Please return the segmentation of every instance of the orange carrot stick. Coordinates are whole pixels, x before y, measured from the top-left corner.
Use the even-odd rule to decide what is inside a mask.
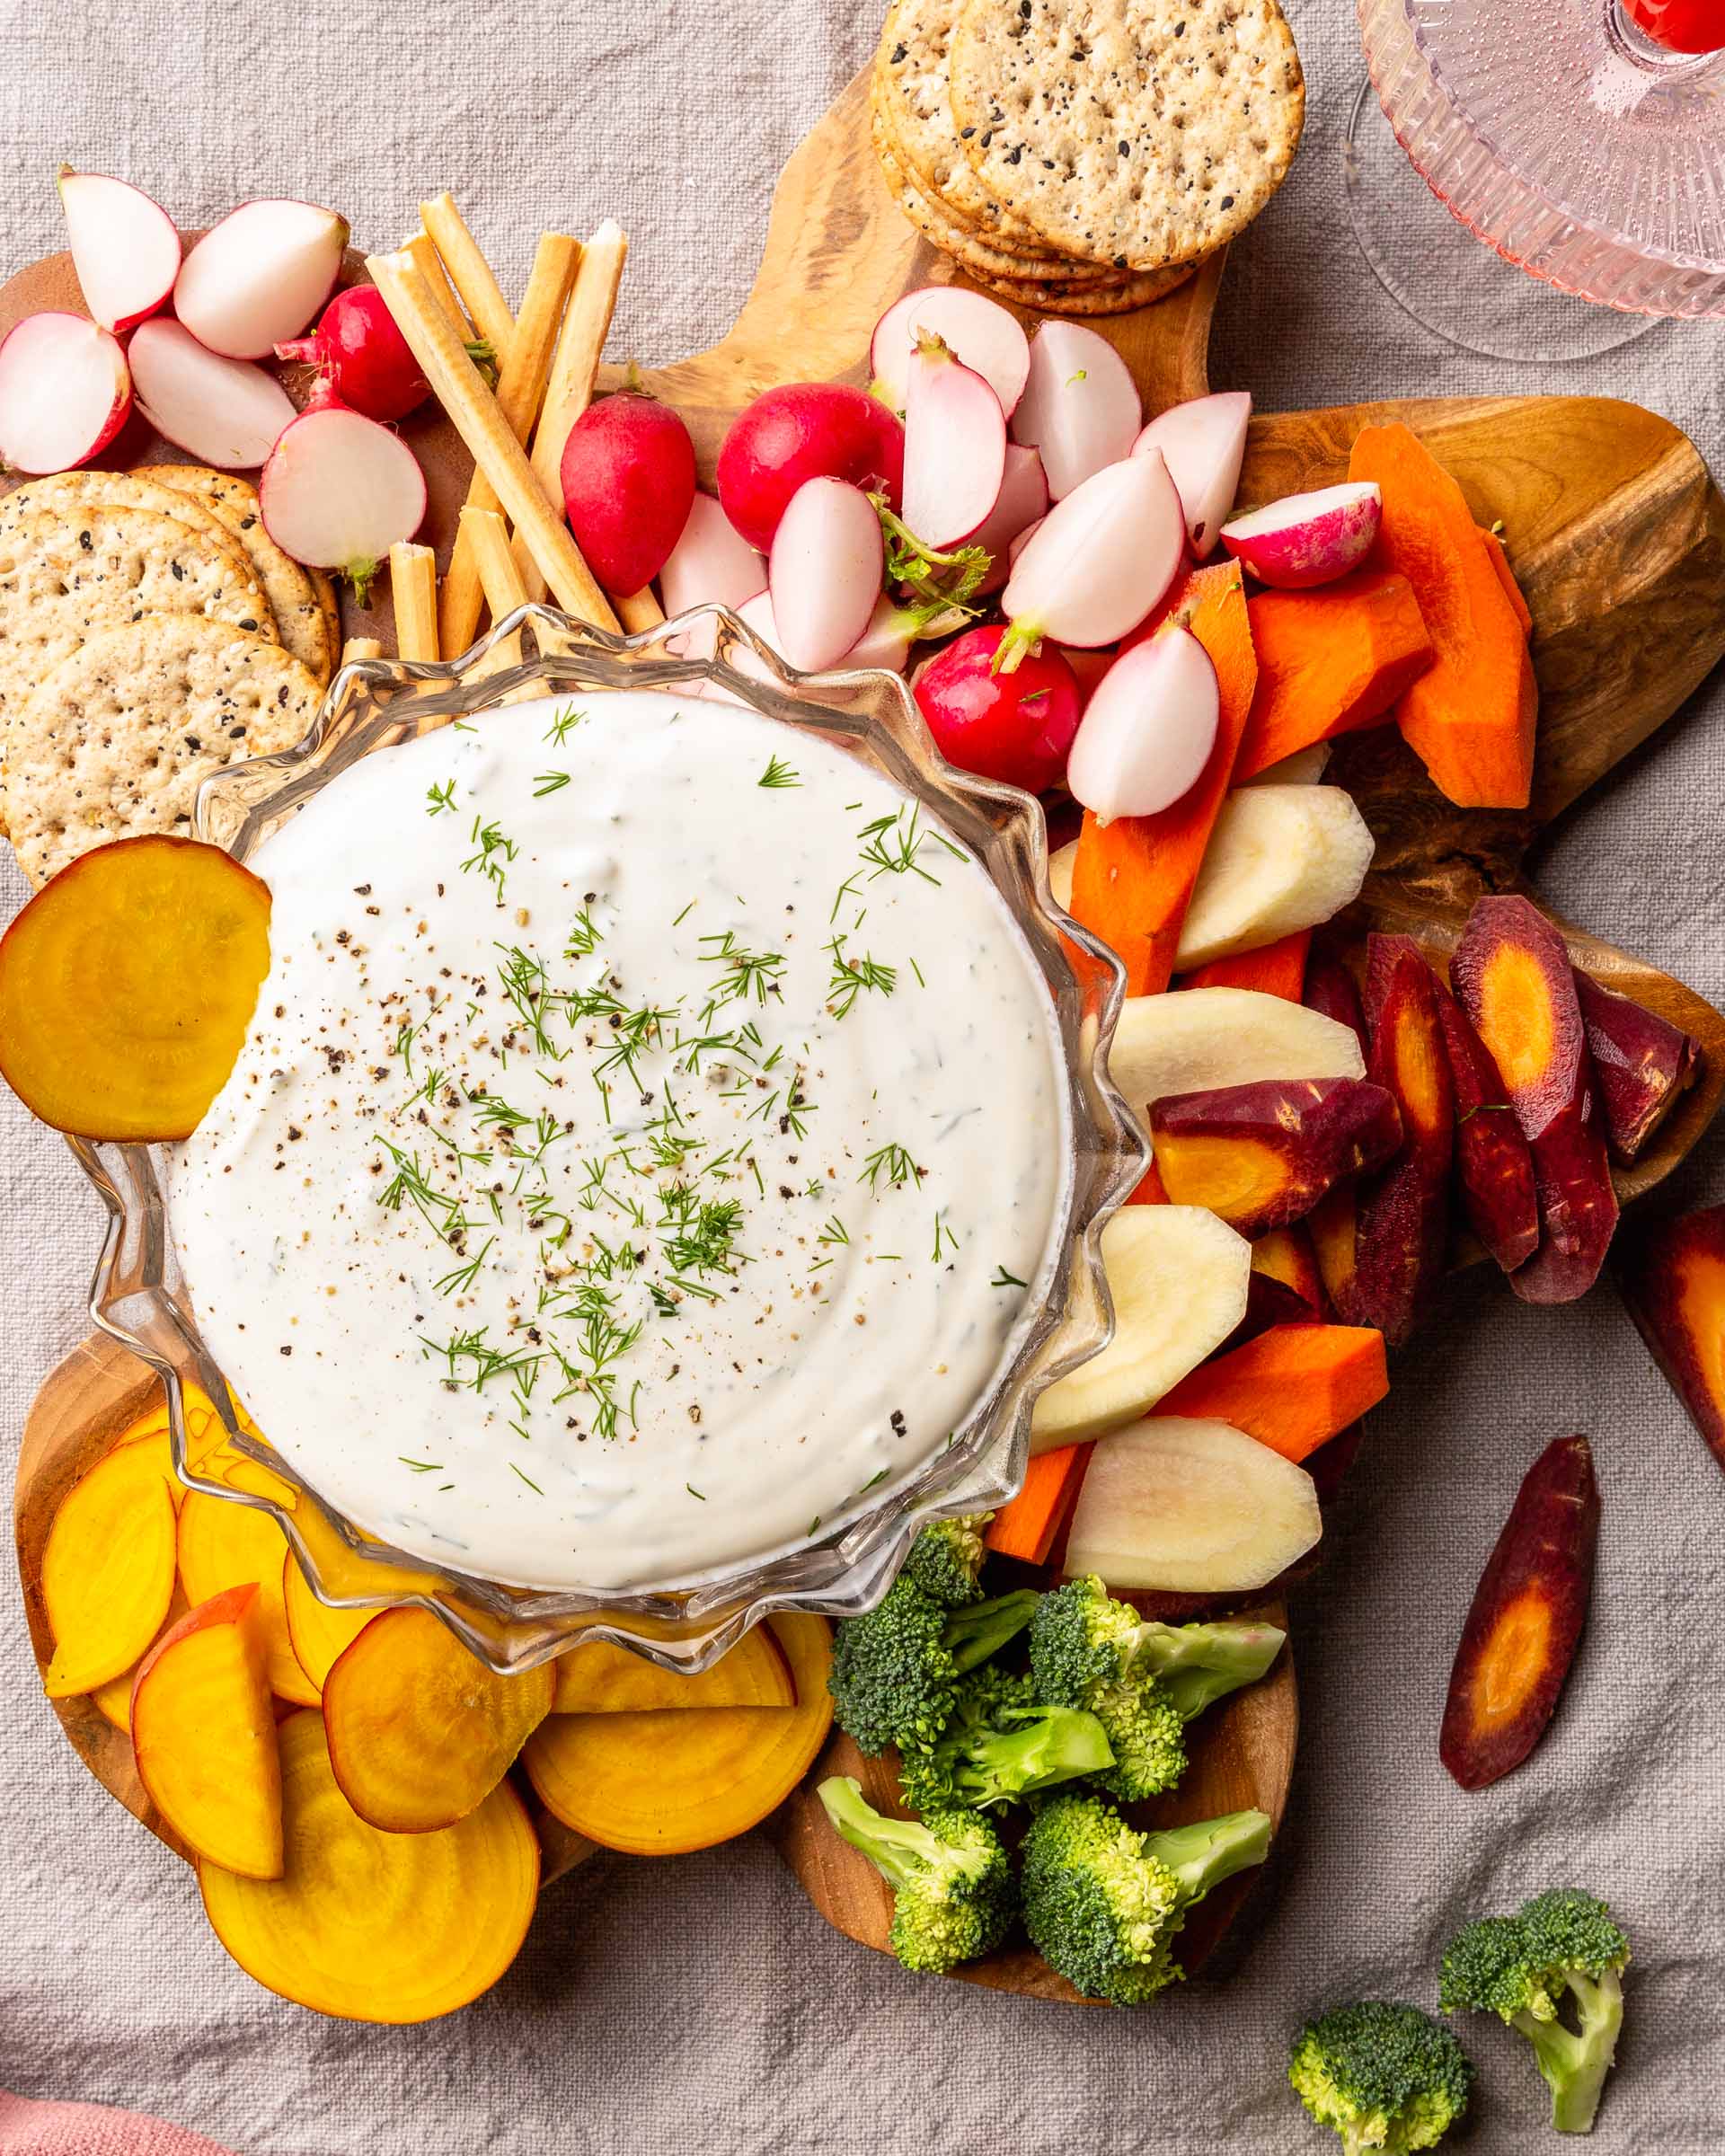
[[[1088,1460],[1090,1446],[1082,1443],[1032,1456],[1021,1492],[996,1513],[984,1536],[985,1545],[992,1551],[1033,1563],[1044,1563],[1075,1501]]]
[[[1507,557],[1507,552],[1499,533],[1488,527],[1481,527],[1488,558],[1503,588],[1525,634],[1532,634],[1533,622],[1531,612]]]
[[[1157,1404],[1156,1414],[1225,1420],[1296,1463],[1302,1461],[1387,1396],[1389,1383],[1383,1334],[1372,1328],[1298,1322],[1276,1326],[1192,1372]]]
[[[1237,565],[1231,563],[1194,572],[1177,615],[1204,646],[1216,667],[1220,694],[1220,718],[1215,747],[1200,778],[1181,800],[1152,817],[1119,819],[1105,826],[1086,812],[1075,859],[1071,912],[1118,951],[1127,968],[1128,994],[1161,993],[1172,979],[1181,925],[1214,824],[1227,789],[1254,692],[1257,672],[1243,582]]]
[[[1127,1202],[1133,1204],[1169,1204],[1170,1200],[1159,1170],[1152,1158],[1146,1168],[1143,1178]]]
[[[1396,723],[1441,791],[1458,806],[1520,808],[1530,801],[1538,696],[1525,633],[1459,486],[1405,425],[1363,428],[1350,453],[1349,478],[1379,483],[1384,514],[1373,563],[1408,576],[1438,655],[1434,665],[1409,686],[1395,707]]]
[[[1296,1003],[1302,998],[1312,931],[1300,931],[1259,949],[1216,959],[1181,976],[1181,987],[1225,986],[1251,989]]]
[[[1434,649],[1408,578],[1369,566],[1321,589],[1258,592],[1247,603],[1260,676],[1235,768],[1234,783],[1242,782],[1304,747],[1387,720],[1399,696],[1434,663]]]

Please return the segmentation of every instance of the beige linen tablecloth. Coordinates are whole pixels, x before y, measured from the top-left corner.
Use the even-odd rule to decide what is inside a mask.
[[[420,2029],[374,2030],[323,2020],[267,1996],[229,1963],[201,1919],[192,1879],[86,1777],[38,1692],[14,1582],[0,1579],[0,2088],[157,2110],[252,2156],[470,2156],[702,2149],[718,2156],[1016,2156],[1138,2150],[1233,2156],[1322,2147],[1282,2080],[1289,2031],[1319,2001],[1363,1992],[1433,2001],[1437,1952],[1458,1916],[1559,1882],[1607,1892],[1635,1938],[1628,2031],[1595,2147],[1694,2156],[1725,2145],[1721,1661],[1725,1653],[1725,1480],[1679,1415],[1608,1289],[1570,1311],[1531,1311],[1475,1278],[1402,1365],[1297,1617],[1305,1731],[1297,1787],[1252,1948],[1227,1986],[1195,1985],[1145,2015],[1048,2008],[912,1976],[827,1930],[759,1837],[679,1862],[597,1861],[548,1895],[514,1972],[468,2013]],[[399,237],[420,193],[451,187],[518,291],[537,230],[620,217],[634,243],[612,351],[650,361],[694,349],[722,331],[750,279],[775,172],[871,47],[877,5],[748,0],[720,9],[635,0],[304,1],[296,7],[154,0],[116,10],[0,4],[0,269],[61,244],[53,174],[59,160],[130,175],[194,225],[252,194],[301,194],[341,207],[372,244]],[[1537,368],[1464,358],[1400,314],[1367,275],[1342,221],[1339,136],[1361,72],[1346,0],[1292,0],[1314,102],[1296,172],[1230,262],[1211,375],[1275,409],[1396,393],[1590,390],[1638,398],[1683,424],[1716,464],[1725,446],[1719,329],[1662,326],[1605,360]],[[1596,1618],[1553,1736],[1531,1768],[1483,1795],[1461,1794],[1438,1765],[1435,1736],[1452,1648],[1476,1576],[1523,1470],[1551,1436],[1579,1427],[1593,1435],[1605,1505]],[[1714,682],[1673,730],[1556,836],[1538,873],[1566,915],[1724,998],[1725,687]],[[66,1151],[0,1098],[0,1444],[6,1463],[39,1377],[76,1338],[99,1215]],[[1499,2156],[1549,2148],[1539,2081],[1515,2038],[1477,2021],[1464,2032],[1487,2076],[1470,2148]],[[1725,1197],[1725,1155],[1716,1141],[1685,1172],[1681,1196]],[[1541,298],[1506,268],[1496,304],[1513,312]]]

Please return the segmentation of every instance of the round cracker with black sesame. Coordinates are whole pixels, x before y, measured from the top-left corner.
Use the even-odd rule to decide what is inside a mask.
[[[210,773],[243,760],[290,748],[312,729],[323,691],[312,673],[277,643],[197,614],[150,614],[93,632],[6,714],[0,790],[7,832],[25,875],[36,888],[80,854],[111,840],[152,833],[190,835],[197,788]]]
[[[1262,208],[1284,177],[1299,140],[1305,102],[1303,78],[1291,31],[1272,0],[964,0],[949,57],[952,114],[968,158],[988,191],[1062,253],[1146,272],[1193,260],[1227,243]]]

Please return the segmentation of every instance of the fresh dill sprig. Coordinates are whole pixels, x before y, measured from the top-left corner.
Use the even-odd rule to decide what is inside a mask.
[[[440,784],[433,784],[427,791],[428,815],[433,817],[445,812],[455,813],[456,782],[453,778]]]
[[[784,789],[800,787],[801,782],[799,772],[775,755],[771,756],[756,785],[764,789]]]
[[[564,771],[550,771],[535,775],[533,785],[534,799],[542,799],[561,790],[571,782],[573,773]]]
[[[845,954],[846,935],[842,932],[824,946],[832,956],[832,970],[827,991],[827,1006],[839,1020],[848,1015],[862,991],[870,990],[891,996],[897,985],[897,970],[865,953],[853,959]]]
[[[554,714],[544,738],[549,744],[561,747],[566,743],[570,734],[586,717],[586,712],[571,706],[564,706]]]
[[[879,1196],[883,1177],[889,1188],[899,1188],[920,1180],[924,1172],[901,1144],[889,1143],[868,1156],[857,1181],[867,1181],[873,1195]]]

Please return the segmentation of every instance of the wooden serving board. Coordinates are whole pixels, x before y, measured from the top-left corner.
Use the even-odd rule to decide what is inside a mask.
[[[1442,800],[1391,729],[1344,742],[1331,772],[1356,794],[1378,839],[1377,862],[1353,923],[1409,931],[1438,950],[1452,946],[1475,895],[1517,885],[1529,843],[1666,723],[1725,651],[1725,507],[1687,437],[1655,414],[1610,399],[1501,397],[1387,402],[1253,420],[1241,499],[1259,502],[1344,477],[1349,445],[1361,425],[1401,419],[1415,429],[1457,478],[1481,522],[1502,521],[1508,555],[1535,618],[1533,649],[1543,696],[1534,803],[1525,814],[1462,812]],[[905,220],[880,181],[868,139],[866,74],[851,83],[788,163],[774,195],[761,266],[735,325],[716,346],[644,376],[689,423],[706,483],[730,420],[761,390],[793,379],[867,380],[870,331],[887,305],[918,285],[965,281]],[[40,1544],[58,1497],[154,1382],[104,1340],[89,1341],[49,1378],[27,1427],[18,1482],[19,1548],[34,1648],[44,1662],[49,1648],[39,1589]],[[1297,1727],[1296,1681],[1286,1656],[1269,1679],[1195,1725],[1193,1766],[1167,1818],[1257,1804],[1279,1821],[1291,1777]],[[1569,932],[1578,963],[1695,1033],[1708,1052],[1703,1074],[1620,1188],[1632,1197],[1669,1174],[1711,1119],[1725,1090],[1725,1019],[1670,976],[1579,931]],[[1149,412],[1207,391],[1208,331],[1225,262],[1220,258],[1154,306],[1092,323],[1130,365]],[[828,1833],[807,1789],[781,1814],[777,1835],[787,1861],[825,1918],[855,1940],[884,1947],[889,1897],[871,1865]],[[430,505],[425,534],[446,562],[471,467],[454,430],[428,412],[402,429],[427,469]],[[56,1703],[69,1736],[99,1779],[155,1831],[122,1740],[85,1701]],[[0,333],[33,307],[80,305],[67,257],[38,263],[0,289]],[[969,1982],[1054,1999],[1075,1996],[1025,1948],[961,1971]],[[1193,1915],[1183,1958],[1195,1967],[1252,1888],[1233,1881]],[[856,1772],[872,1796],[891,1796],[891,1775],[836,1738],[816,1772]],[[116,446],[118,464],[177,458],[136,422]],[[394,639],[385,589],[368,615],[344,603],[348,632]]]

